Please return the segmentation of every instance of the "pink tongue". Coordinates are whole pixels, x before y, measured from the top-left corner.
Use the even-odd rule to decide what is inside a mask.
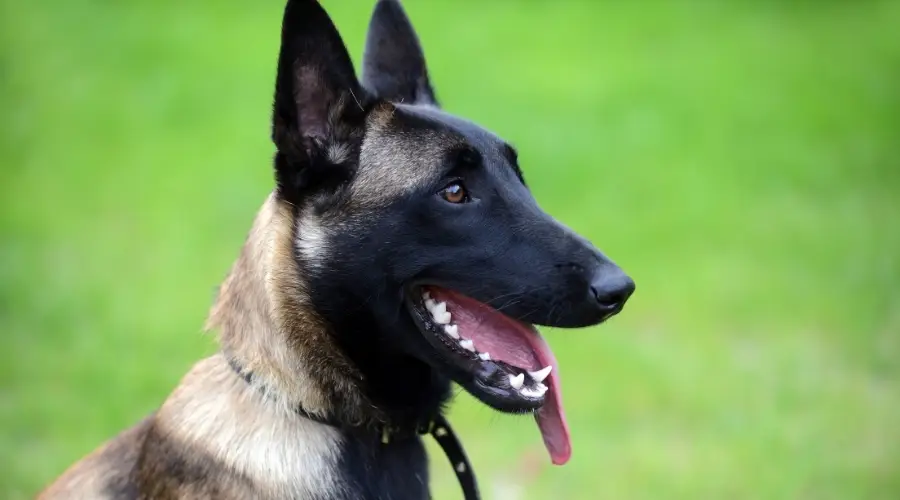
[[[454,324],[458,326],[460,338],[472,340],[477,352],[488,352],[491,358],[525,370],[534,371],[549,365],[554,367],[545,383],[549,386],[544,405],[534,415],[553,464],[562,465],[569,460],[571,453],[571,443],[562,403],[558,366],[554,356],[548,345],[533,327],[508,317],[480,302],[449,290],[429,287],[429,291],[434,300],[446,302]]]

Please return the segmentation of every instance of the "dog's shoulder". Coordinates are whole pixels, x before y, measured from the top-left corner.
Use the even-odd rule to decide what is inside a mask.
[[[37,496],[39,500],[82,498],[103,499],[125,499],[138,497],[133,474],[140,452],[155,416],[151,415],[129,429],[122,432],[70,467],[60,477]]]
[[[168,491],[178,486],[187,497],[244,498],[310,498],[341,488],[337,468],[341,440],[339,430],[297,416],[291,408],[247,382],[235,373],[220,353],[197,363],[158,411],[139,467],[142,483],[149,484],[153,478],[164,478],[168,484],[158,485]]]
[[[339,464],[340,434],[337,430],[297,416],[248,384],[234,373],[220,354],[199,361],[155,413],[111,440],[75,464],[37,497],[42,500],[81,498],[104,499],[167,498],[315,498],[326,492],[338,492],[343,489],[337,469]]]
[[[384,446],[375,436],[347,434],[333,427],[302,417],[236,375],[221,354],[199,361],[156,412],[76,463],[37,497],[41,500],[81,498],[102,499],[185,498],[349,498],[380,497],[383,492],[397,498],[427,498],[427,461],[424,448],[418,438]]]

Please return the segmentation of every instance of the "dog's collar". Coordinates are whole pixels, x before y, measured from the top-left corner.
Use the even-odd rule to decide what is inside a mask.
[[[378,431],[381,436],[381,443],[386,445],[393,441],[408,439],[416,436],[429,434],[437,441],[452,465],[455,473],[463,491],[465,500],[479,500],[480,496],[474,472],[461,443],[446,418],[441,413],[437,414],[425,424],[412,427],[401,427],[386,425],[379,426]],[[297,414],[303,417],[319,423],[346,430],[358,431],[360,427],[352,427],[343,424],[332,416],[326,417],[311,413],[298,405],[293,409]],[[230,356],[226,356],[229,366],[243,379],[250,385],[253,381],[253,373],[245,370]]]

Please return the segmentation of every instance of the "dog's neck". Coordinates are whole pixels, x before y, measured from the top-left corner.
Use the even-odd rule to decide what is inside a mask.
[[[321,319],[313,311],[302,293],[303,283],[293,259],[294,214],[290,205],[279,201],[274,194],[268,198],[258,214],[240,255],[220,289],[207,321],[207,328],[218,330],[220,344],[224,353],[246,370],[254,373],[254,378],[276,400],[323,417],[335,417],[361,423],[378,415],[362,409],[373,407],[366,399],[361,388],[362,377],[337,349]]]
[[[293,206],[280,200],[273,193],[267,200],[258,214],[240,255],[220,289],[207,321],[207,328],[217,330],[223,353],[245,372],[253,372],[253,382],[278,402],[325,419],[336,420],[346,425],[377,428],[383,425],[403,425],[433,416],[446,396],[442,394],[423,405],[410,405],[410,401],[397,401],[400,412],[392,410],[393,402],[378,396],[402,391],[397,378],[382,381],[377,367],[362,366],[351,361],[352,353],[341,347],[331,327],[313,309],[308,296],[304,292],[305,284],[295,260],[296,215]]]

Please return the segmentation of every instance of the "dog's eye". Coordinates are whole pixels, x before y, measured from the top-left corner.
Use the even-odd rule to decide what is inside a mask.
[[[465,203],[469,201],[469,196],[461,181],[455,181],[443,188],[440,192],[441,197],[447,201],[456,204]]]

